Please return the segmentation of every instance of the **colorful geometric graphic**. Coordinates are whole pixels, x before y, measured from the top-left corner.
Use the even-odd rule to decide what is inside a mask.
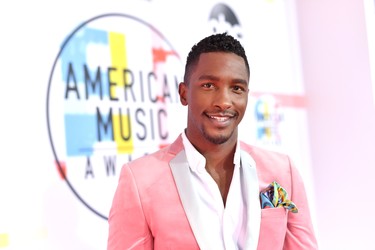
[[[261,95],[257,100],[255,106],[255,115],[257,127],[257,141],[267,144],[273,144],[277,145],[281,143],[281,138],[278,129],[279,122],[282,121],[282,115],[280,114],[279,107],[275,99],[272,95]]]

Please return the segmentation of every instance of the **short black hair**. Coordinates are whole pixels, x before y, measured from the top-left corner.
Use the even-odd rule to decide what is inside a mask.
[[[250,75],[250,69],[246,54],[244,49],[240,42],[232,36],[228,35],[225,31],[225,33],[214,34],[204,38],[192,47],[189,53],[186,61],[184,79],[184,81],[187,85],[192,68],[198,63],[199,58],[202,53],[217,52],[224,52],[233,53],[243,58],[249,75]]]

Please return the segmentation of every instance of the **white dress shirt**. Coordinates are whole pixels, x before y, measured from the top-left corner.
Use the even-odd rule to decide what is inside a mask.
[[[219,189],[216,183],[209,173],[205,170],[206,160],[194,147],[183,132],[182,137],[188,163],[190,167],[190,177],[196,192],[198,193],[199,199],[197,202],[204,204],[202,213],[204,218],[205,230],[208,230],[210,237],[210,244],[213,250],[218,250],[223,249],[227,250],[244,249],[246,230],[246,223],[247,223],[245,202],[241,183],[240,144],[241,143],[237,142],[234,158],[234,170],[232,179],[226,201],[226,205],[224,208],[223,200]]]

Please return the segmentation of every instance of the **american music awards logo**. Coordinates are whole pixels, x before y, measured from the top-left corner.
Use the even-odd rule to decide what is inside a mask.
[[[283,118],[284,117],[279,105],[275,98],[271,95],[265,94],[260,96],[259,96],[256,102],[254,107],[257,130],[257,134],[256,141],[264,145],[272,145],[274,146],[281,145],[282,142],[279,130],[279,125]]]
[[[78,199],[93,212],[106,220],[116,186],[121,167],[125,163],[143,155],[153,152],[170,143],[175,137],[171,132],[171,124],[176,123],[172,113],[181,108],[178,95],[178,85],[182,78],[183,65],[178,54],[166,38],[153,26],[138,18],[123,14],[105,14],[93,18],[79,25],[63,42],[51,70],[47,93],[47,123],[51,146],[59,172]]]

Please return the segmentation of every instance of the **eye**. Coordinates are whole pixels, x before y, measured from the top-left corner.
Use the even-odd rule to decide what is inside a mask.
[[[201,85],[202,87],[208,89],[213,87],[213,84],[211,83],[205,83]]]
[[[246,88],[241,85],[234,85],[233,88],[234,91],[238,93],[246,92]]]

